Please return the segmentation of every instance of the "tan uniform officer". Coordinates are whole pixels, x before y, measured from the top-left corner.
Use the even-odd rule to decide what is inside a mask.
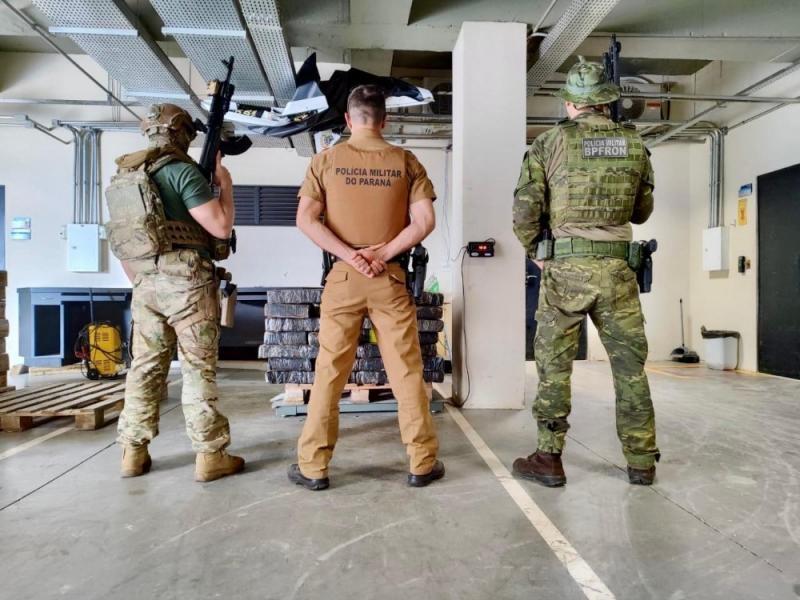
[[[307,417],[298,445],[298,464],[291,465],[288,473],[290,480],[309,489],[320,490],[329,487],[328,468],[339,432],[339,399],[353,367],[364,316],[368,315],[376,330],[380,351],[397,404],[402,439],[410,459],[409,485],[420,487],[444,476],[444,466],[437,458],[438,443],[424,386],[415,307],[405,285],[405,269],[395,260],[432,232],[435,222],[433,207],[434,189],[425,171],[411,152],[388,144],[381,135],[386,115],[384,92],[378,86],[359,86],[350,93],[346,121],[353,135],[348,142],[314,156],[300,191],[297,225],[314,243],[338,258],[326,279],[321,305],[320,348]]]

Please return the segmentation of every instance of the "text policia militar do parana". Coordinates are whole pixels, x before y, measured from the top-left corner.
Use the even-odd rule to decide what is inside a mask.
[[[392,187],[392,179],[397,179],[402,176],[402,172],[397,169],[364,168],[356,167],[335,167],[335,176],[345,176],[345,185],[360,185],[386,187]]]

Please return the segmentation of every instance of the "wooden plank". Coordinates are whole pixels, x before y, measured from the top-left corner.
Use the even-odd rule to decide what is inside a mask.
[[[17,432],[26,430],[33,427],[33,418],[25,416],[4,416],[0,416],[0,429],[10,432]]]
[[[350,390],[350,399],[351,403],[356,404],[365,404],[369,403],[369,397],[370,389],[362,388],[354,388]]]
[[[306,390],[300,385],[288,384],[285,387],[283,403],[289,405],[300,405],[305,403],[305,394]]]
[[[80,384],[77,386],[70,386],[70,388],[62,390],[56,389],[40,394],[34,394],[11,403],[0,405],[0,413],[11,413],[26,408],[30,408],[36,406],[48,406],[90,393],[97,391],[99,386],[96,384]]]
[[[99,401],[79,408],[65,410],[63,413],[67,415],[74,414],[79,414],[83,412],[99,409],[103,409],[116,404],[121,401],[124,401],[124,392],[118,393],[116,392],[107,396],[103,396]]]
[[[66,384],[53,384],[38,388],[23,388],[11,394],[0,396],[0,412],[7,405],[12,404],[21,399],[26,399],[30,397],[40,397],[40,395],[50,393],[60,389],[65,391],[72,388],[76,388],[85,385],[84,381]]]
[[[90,394],[68,399],[61,398],[43,403],[39,405],[30,406],[21,410],[10,410],[4,412],[18,414],[30,414],[36,416],[57,416],[62,414],[66,414],[65,411],[71,409],[78,409],[88,405],[112,393],[121,392],[124,396],[124,388],[121,390],[98,390],[94,391]]]
[[[85,389],[72,390],[64,394],[57,394],[43,398],[29,398],[12,405],[0,407],[0,413],[41,412],[46,409],[51,412],[60,408],[77,408],[90,403],[107,394],[117,391],[121,388],[116,387],[112,389],[104,387],[105,383],[100,385],[87,385]],[[124,386],[120,389],[124,391]]]

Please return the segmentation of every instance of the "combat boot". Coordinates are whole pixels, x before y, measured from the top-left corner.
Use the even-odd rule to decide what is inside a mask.
[[[137,477],[145,474],[149,472],[152,464],[151,458],[149,455],[147,445],[137,446],[124,445],[123,451],[120,474],[122,478]]]
[[[656,471],[655,464],[653,466],[647,469],[642,469],[629,466],[627,467],[627,471],[630,483],[634,485],[643,485],[648,486],[653,484]]]
[[[244,468],[245,461],[241,457],[230,455],[224,449],[219,451],[208,453],[198,453],[196,457],[196,465],[195,480],[199,482],[209,482],[223,477],[240,473]]]
[[[526,458],[518,458],[513,464],[513,471],[516,476],[526,479],[536,481],[548,487],[557,487],[565,485],[566,478],[561,459],[561,453],[548,453],[538,450],[534,453]]]

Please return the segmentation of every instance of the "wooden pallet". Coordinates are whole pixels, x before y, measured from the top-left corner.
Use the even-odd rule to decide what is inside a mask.
[[[7,431],[24,431],[45,420],[57,417],[74,417],[76,428],[82,430],[93,430],[101,427],[118,416],[124,404],[124,381],[104,382],[78,381],[23,389],[9,393],[0,394],[0,429]]]
[[[344,395],[349,395],[350,404],[367,404],[372,400],[376,400],[388,392],[391,393],[391,387],[388,385],[367,385],[347,384],[344,389]],[[307,404],[310,397],[310,392],[313,384],[285,384],[283,403],[297,405]],[[425,388],[428,399],[431,400],[432,396],[432,384],[425,382]]]

